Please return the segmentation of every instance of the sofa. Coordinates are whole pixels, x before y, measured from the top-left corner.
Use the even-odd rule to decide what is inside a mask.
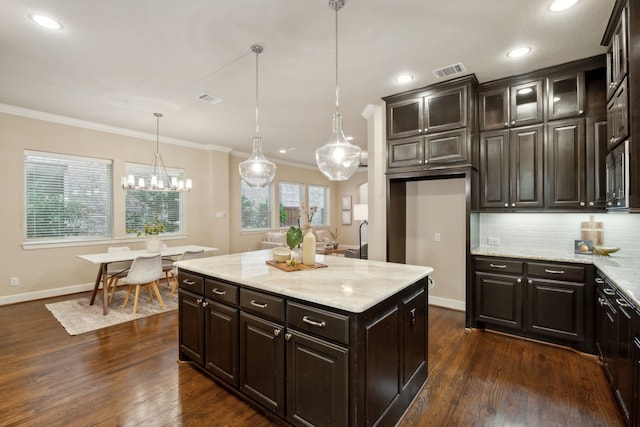
[[[278,231],[273,232],[267,232],[259,244],[259,249],[271,249],[277,247],[286,247],[286,232]],[[326,245],[332,241],[330,233],[326,230],[321,229],[315,230],[312,231],[316,237],[316,249],[322,249]]]

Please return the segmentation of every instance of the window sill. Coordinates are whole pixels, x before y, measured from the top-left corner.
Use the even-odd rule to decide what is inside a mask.
[[[148,237],[130,237],[86,240],[75,240],[71,241],[57,240],[35,241],[26,241],[22,243],[23,250],[31,250],[48,249],[70,247],[105,246],[106,245],[121,245],[127,243],[143,243]],[[160,240],[165,241],[187,239],[189,236],[185,234],[171,234],[173,235],[162,236]]]

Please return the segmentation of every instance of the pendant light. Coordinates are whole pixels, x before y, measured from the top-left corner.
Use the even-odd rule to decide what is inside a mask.
[[[263,52],[263,47],[258,45],[252,45],[251,49],[256,55],[256,134],[253,140],[253,147],[251,156],[246,160],[239,164],[239,173],[243,180],[251,187],[266,187],[271,183],[275,176],[276,168],[275,164],[266,159],[262,152],[262,139],[259,134],[259,119],[258,88],[258,55]]]
[[[323,174],[331,181],[341,181],[349,179],[355,172],[359,166],[361,157],[361,149],[357,146],[351,144],[345,137],[342,126],[342,117],[339,112],[338,58],[338,11],[345,5],[345,0],[329,0],[329,7],[335,11],[336,75],[336,108],[333,118],[333,130],[328,142],[323,146],[319,148],[315,151],[316,161],[318,167]]]
[[[167,171],[159,150],[159,121],[163,114],[159,113],[154,113],[157,122],[156,137],[156,151],[154,154],[153,160],[150,166],[150,173],[151,177],[150,182],[145,182],[144,178],[141,177],[136,180],[135,175],[122,176],[121,185],[124,190],[163,191],[163,192],[176,191],[190,191],[192,188],[192,180],[187,178],[186,182],[175,177],[170,177]]]

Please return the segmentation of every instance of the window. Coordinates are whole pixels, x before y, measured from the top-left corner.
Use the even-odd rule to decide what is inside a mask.
[[[251,230],[267,229],[271,228],[271,208],[272,204],[271,197],[271,185],[262,188],[256,187],[251,187],[241,179],[241,227],[242,231]]]
[[[304,195],[304,186],[300,184],[281,182],[279,184],[279,199],[280,203],[279,208],[279,217],[280,227],[298,226],[300,212],[300,208],[302,204]]]
[[[329,187],[308,185],[308,201],[309,199],[308,208],[316,207],[317,210],[312,220],[312,225],[321,226],[329,226]]]
[[[165,233],[182,233],[184,229],[183,224],[183,193],[176,191],[161,191],[127,190],[125,199],[126,207],[126,212],[125,225],[127,230],[135,229],[141,230],[146,223],[153,223],[156,216],[165,225]],[[143,178],[148,183],[151,178],[151,170],[149,165],[144,165],[133,163],[126,163],[126,175],[133,175],[138,178]],[[166,168],[169,177],[176,177],[180,180],[185,178],[183,169]]]
[[[110,238],[112,234],[112,160],[106,160],[31,151],[25,151],[24,156],[26,215],[26,240],[53,240]]]

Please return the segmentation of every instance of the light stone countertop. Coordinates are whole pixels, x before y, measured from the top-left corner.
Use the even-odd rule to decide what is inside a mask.
[[[287,272],[266,264],[266,260],[272,260],[271,250],[256,251],[176,262],[175,265],[193,272],[245,285],[253,288],[303,300],[354,313],[363,312],[422,278],[427,276],[433,272],[433,268],[427,267],[332,256],[316,255],[316,262],[329,265],[325,268]]]
[[[544,249],[521,249],[491,246],[481,246],[471,251],[471,255],[503,257],[576,263],[593,264],[605,275],[628,297],[635,303],[636,308],[640,308],[640,258],[625,256],[622,250],[609,256],[587,255],[576,254],[569,251],[564,251]]]

